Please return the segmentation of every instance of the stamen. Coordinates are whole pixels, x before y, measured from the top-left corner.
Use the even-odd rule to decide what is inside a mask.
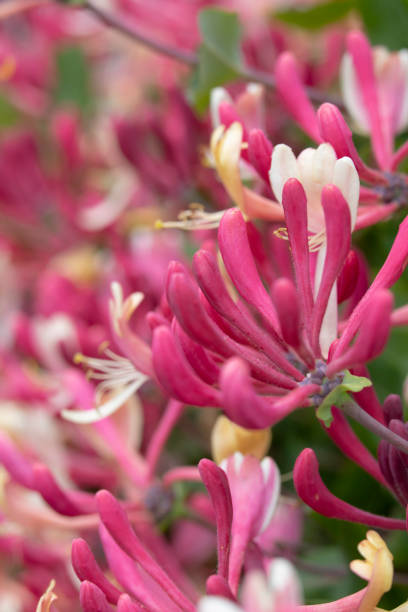
[[[78,353],[74,358],[74,362],[88,367],[87,378],[100,381],[95,389],[95,398],[96,408],[88,410],[65,410],[60,414],[67,420],[78,423],[94,423],[116,412],[149,378],[137,370],[129,360],[115,353],[109,349],[105,349],[104,353],[108,359],[88,357]],[[103,403],[103,398],[107,393],[115,395]]]
[[[213,229],[217,229],[225,211],[218,211],[213,213],[209,213],[204,210],[202,204],[196,203],[192,203],[190,208],[183,211],[178,215],[178,221],[167,221],[157,220],[155,224],[155,229],[165,229],[169,228],[180,229],[188,231],[198,230]]]

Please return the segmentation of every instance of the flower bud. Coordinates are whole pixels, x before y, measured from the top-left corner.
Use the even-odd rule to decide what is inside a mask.
[[[228,457],[238,451],[244,454],[250,454],[260,460],[266,455],[270,444],[272,435],[270,429],[252,430],[246,429],[237,425],[231,421],[226,416],[222,415],[217,418],[212,432],[211,439],[212,454],[216,463],[219,464]]]

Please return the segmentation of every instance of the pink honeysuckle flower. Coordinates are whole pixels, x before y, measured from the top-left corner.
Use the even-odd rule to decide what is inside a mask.
[[[297,63],[293,55],[286,52],[279,57],[276,63],[277,88],[287,109],[299,124],[317,143],[330,141],[338,157],[348,156],[353,160],[361,179],[370,185],[360,188],[360,204],[356,229],[374,224],[394,213],[399,207],[406,206],[408,199],[406,176],[395,171],[408,153],[408,143],[404,144],[394,153],[394,137],[405,124],[407,117],[407,89],[405,76],[408,64],[406,52],[390,53],[382,48],[372,49],[362,32],[355,31],[348,35],[348,51],[343,61],[343,94],[351,115],[362,125],[363,130],[370,128],[373,149],[380,171],[368,167],[359,156],[352,140],[352,135],[338,107],[330,103],[323,103],[317,114],[308,98],[307,89],[300,79]]]
[[[280,475],[277,467],[271,458],[267,457],[260,462],[250,455],[244,455],[238,452],[222,462],[220,467],[226,472],[232,503],[231,541],[229,555],[228,583],[233,593],[236,593],[246,550],[250,541],[259,536],[267,529],[274,516],[280,490]],[[251,496],[251,509],[249,512],[246,501]]]
[[[395,135],[403,130],[408,124],[408,51],[404,49],[398,52],[391,53],[384,47],[371,47],[365,35],[359,31],[353,31],[347,35],[347,52],[343,59],[341,67],[341,83],[343,99],[357,129],[362,132],[371,136],[373,145],[373,150],[379,166],[384,170],[391,170],[394,139]]]
[[[194,258],[193,269],[196,281],[185,267],[177,263],[170,265],[167,283],[167,299],[174,317],[171,323],[165,322],[155,327],[153,334],[153,362],[157,378],[167,392],[181,401],[202,406],[222,406],[230,419],[243,427],[262,428],[275,423],[299,406],[313,404],[330,389],[335,387],[346,369],[363,364],[378,354],[384,346],[389,332],[392,297],[388,290],[406,267],[408,252],[408,221],[403,221],[389,256],[373,283],[342,326],[340,336],[332,346],[325,360],[319,338],[330,294],[348,256],[350,245],[350,209],[340,190],[335,185],[327,185],[322,189],[327,251],[318,292],[313,296],[311,271],[313,262],[309,249],[306,195],[298,179],[289,179],[284,186],[282,199],[295,274],[296,288],[291,278],[276,279],[269,294],[261,280],[250,244],[247,226],[239,210],[228,210],[221,220],[218,237],[221,256],[235,293],[233,300],[215,256],[209,250],[200,249]],[[251,308],[258,314],[257,323],[250,313]]]
[[[271,185],[277,199],[282,203],[282,194],[285,183],[290,178],[297,178],[301,183],[306,193],[307,201],[307,213],[308,229],[311,234],[309,243],[310,249],[318,251],[315,276],[314,292],[317,296],[322,279],[322,272],[327,253],[325,235],[326,235],[325,218],[321,200],[323,185],[332,184],[339,188],[349,207],[350,212],[351,230],[353,230],[356,222],[359,193],[359,178],[352,160],[348,157],[337,158],[333,148],[330,144],[324,143],[316,149],[306,149],[296,158],[288,146],[282,144],[275,146],[272,156],[271,168],[269,173]],[[334,283],[328,302],[320,333],[320,345],[324,356],[327,356],[329,347],[336,337],[337,331],[337,283]]]
[[[249,545],[258,539],[266,531],[273,520],[280,489],[280,482],[278,469],[272,459],[268,457],[259,462],[254,456],[236,453],[222,462],[220,468],[206,458],[200,461],[199,468],[202,479],[210,495],[213,505],[217,530],[218,570],[216,577],[212,576],[207,583],[208,592],[217,593],[220,589],[234,598],[237,593],[242,569]],[[250,507],[245,501],[251,496]]]
[[[150,546],[147,542],[150,530],[142,525],[132,527],[128,517],[117,500],[108,491],[101,491],[96,495],[101,521],[100,534],[110,568],[121,588],[114,587],[105,576],[93,556],[87,544],[82,540],[74,541],[72,551],[73,566],[81,581],[89,582],[98,589],[98,598],[117,606],[120,611],[119,600],[126,594],[127,605],[133,603],[137,609],[146,609],[158,612],[165,609],[171,612],[195,612],[194,601],[198,598],[194,588],[179,570],[175,559],[163,544],[157,548],[157,536],[151,534]]]
[[[109,303],[111,324],[117,342],[122,350],[131,356],[131,360],[115,353],[109,349],[105,349],[106,359],[86,357],[77,353],[75,362],[83,364],[91,369],[91,377],[101,381],[97,386],[95,398],[96,407],[86,410],[63,410],[61,414],[65,419],[78,423],[90,423],[103,419],[117,411],[143,384],[149,380],[150,366],[150,349],[148,345],[129,329],[129,321],[135,310],[140,304],[144,297],[142,293],[133,293],[124,300],[122,286],[114,281],[111,286],[112,296]],[[135,368],[134,360],[142,371]],[[106,392],[109,396],[107,400],[103,397]]]
[[[267,563],[268,567],[266,576],[261,570],[251,570],[244,578],[240,600],[240,604],[234,602],[217,595],[208,595],[199,601],[197,612],[295,612],[301,604],[302,598],[300,583],[294,568],[286,559],[277,558]]]

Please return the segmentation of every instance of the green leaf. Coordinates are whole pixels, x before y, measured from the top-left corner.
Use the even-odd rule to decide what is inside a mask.
[[[193,101],[198,111],[204,111],[208,105],[211,89],[236,79],[240,74],[242,62],[241,45],[241,27],[237,15],[215,8],[209,8],[201,11],[199,15],[199,27],[202,39],[198,52],[198,66],[193,76],[192,89]]]
[[[384,45],[392,50],[398,50],[408,46],[408,4],[407,0],[357,0],[357,7],[360,12],[368,35],[372,43],[376,45]]]
[[[90,111],[92,104],[90,69],[84,53],[80,47],[74,46],[64,46],[58,52],[56,58],[56,72],[57,74],[54,95],[55,102],[59,105],[68,103],[76,106],[85,114]]]
[[[273,14],[274,18],[287,24],[305,29],[313,30],[317,30],[330,24],[338,21],[345,17],[356,5],[356,0],[330,0],[332,1],[322,3],[312,6],[302,8],[281,10]]]
[[[350,400],[349,392],[356,393],[367,387],[371,386],[372,382],[367,378],[352,375],[349,371],[346,371],[342,383],[336,387],[326,396],[316,412],[316,416],[323,421],[326,427],[329,427],[333,419],[331,411],[333,404],[339,408]]]
[[[360,391],[367,387],[372,386],[372,381],[365,377],[356,376],[352,375],[349,371],[346,371],[341,386],[347,391],[355,393]]]
[[[6,97],[0,96],[0,129],[10,127],[17,124],[22,119],[22,115],[20,111],[14,106],[12,104]]]

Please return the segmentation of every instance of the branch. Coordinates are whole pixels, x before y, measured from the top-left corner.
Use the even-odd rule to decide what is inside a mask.
[[[181,63],[194,67],[199,64],[198,56],[194,53],[171,46],[151,38],[147,36],[133,26],[130,26],[121,19],[111,13],[107,12],[94,4],[93,0],[86,0],[81,6],[85,8],[108,27],[121,33],[135,42],[139,43],[158,53],[165,55]],[[276,85],[274,76],[266,72],[243,66],[240,70],[240,76],[245,80],[262,84],[267,87],[274,89]],[[336,105],[341,109],[345,108],[340,98],[328,95],[311,87],[305,87],[307,93],[311,101],[317,104],[321,104],[325,102],[330,102]]]

